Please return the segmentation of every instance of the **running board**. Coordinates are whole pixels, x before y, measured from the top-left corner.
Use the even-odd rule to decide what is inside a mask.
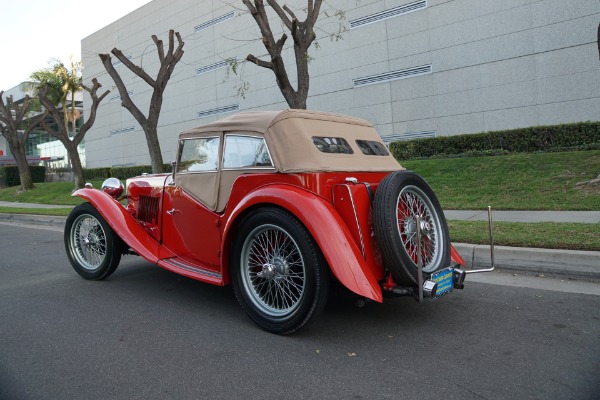
[[[180,257],[174,257],[172,258],[162,259],[157,262],[157,265],[168,270],[190,278],[205,282],[222,286],[224,286],[222,274],[213,270],[204,267],[191,262]]]

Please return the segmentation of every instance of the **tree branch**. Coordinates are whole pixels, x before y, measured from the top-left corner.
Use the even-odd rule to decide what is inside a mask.
[[[311,11],[309,6],[309,12],[306,19],[307,25],[310,29],[312,31],[317,20],[320,14],[320,9],[322,4],[322,0],[315,0],[313,5],[313,6]],[[311,3],[311,1],[308,2]]]
[[[258,12],[257,10],[249,0],[242,0],[244,4],[247,7],[251,14],[257,14]]]
[[[277,2],[276,0],[267,0],[267,2],[273,9],[277,14],[282,21],[291,32],[292,26],[292,22],[285,12]],[[285,9],[288,6],[284,6]],[[293,13],[289,14],[293,16]],[[264,10],[264,5],[263,8]]]
[[[68,138],[67,128],[65,124],[64,120],[60,115],[57,108],[48,97],[48,85],[46,84],[40,88],[38,93],[38,97],[43,106],[45,107],[49,114],[51,114],[55,122],[58,127],[58,131],[47,125],[43,121],[41,122],[42,126],[51,136],[55,137],[60,140],[64,145],[64,139],[65,135]]]
[[[286,5],[284,3],[283,10],[286,11],[291,17],[292,21],[295,20],[297,20],[297,18],[293,11]]]
[[[147,118],[132,101],[120,76],[112,64],[110,55],[106,54],[98,54],[105,68],[114,81],[116,85],[120,95],[123,107],[127,109],[143,128],[147,122]]]
[[[246,60],[255,64],[255,65],[273,70],[274,68],[273,63],[264,61],[259,59],[250,53],[246,58]]]
[[[120,61],[131,71],[142,79],[151,86],[154,87],[155,81],[140,67],[136,65],[130,60],[117,48],[113,48],[111,52]]]
[[[98,82],[96,78],[93,78],[92,83],[92,88],[88,88],[87,86],[83,85],[82,86],[90,95],[92,99],[92,104],[90,108],[90,113],[87,119],[84,123],[80,128],[78,133],[74,136],[73,141],[77,146],[83,139],[88,130],[91,128],[95,121],[97,113],[97,109],[100,103],[110,92],[109,90],[105,91],[99,98],[97,94],[98,89],[103,86]]]
[[[157,48],[158,55],[161,65],[164,61],[164,53],[163,44],[162,40],[159,40],[156,35],[152,35],[151,37],[155,44]],[[172,46],[171,40],[170,39],[170,49]]]

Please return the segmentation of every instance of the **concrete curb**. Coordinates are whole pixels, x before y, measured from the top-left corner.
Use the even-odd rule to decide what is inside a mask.
[[[600,280],[600,252],[592,251],[562,250],[554,249],[522,248],[502,246],[495,246],[494,256],[496,268],[502,270],[547,274],[582,279]],[[452,243],[465,260],[466,266],[470,268],[491,268],[490,246],[458,243]]]
[[[600,281],[600,252],[592,251],[582,251],[530,248],[524,248],[501,246],[495,246],[495,259],[496,269],[524,273],[562,276],[570,278]],[[465,260],[466,268],[489,268],[491,264],[489,245],[479,245],[459,243],[452,243]],[[21,214],[6,214],[0,213],[0,221],[21,224],[53,226],[63,228],[67,217]]]
[[[47,216],[43,215],[21,214],[10,214],[0,213],[0,222],[7,222],[23,224],[38,225],[46,225],[51,226],[64,227],[66,221],[66,217],[60,216]]]

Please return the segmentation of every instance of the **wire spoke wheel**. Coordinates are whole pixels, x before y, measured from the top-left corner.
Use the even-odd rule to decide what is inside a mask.
[[[297,308],[304,293],[305,283],[305,266],[299,247],[288,233],[279,227],[271,225],[264,225],[256,228],[247,238],[242,251],[242,264],[244,268],[242,278],[249,296],[257,307],[267,314],[273,316],[283,315],[291,312]]]
[[[80,215],[75,221],[71,233],[71,241],[73,244],[73,254],[76,260],[80,263],[82,267],[88,270],[93,271],[100,267],[106,256],[106,234],[99,221],[91,215]]]
[[[438,200],[431,188],[424,179],[414,172],[402,170],[390,173],[379,183],[375,195],[373,210],[374,231],[380,248],[385,267],[392,273],[394,280],[399,284],[413,286],[418,282],[418,264],[420,259],[425,276],[450,265],[450,242],[447,224]],[[417,238],[420,229],[420,243]]]
[[[64,235],[64,240],[68,258],[75,271],[85,279],[100,280],[110,276],[115,270],[120,262],[123,243],[106,222],[100,213],[89,203],[84,203],[74,208],[66,220]]]
[[[236,296],[241,306],[249,317],[263,329],[276,334],[291,334],[308,323],[312,317],[323,309],[326,303],[329,285],[329,272],[321,251],[304,225],[288,212],[279,208],[265,207],[253,212],[244,218],[238,228],[231,250],[231,278]]]
[[[419,247],[421,252],[420,256],[424,272],[433,272],[441,254],[441,248],[440,238],[442,237],[441,226],[438,215],[434,212],[434,208],[429,198],[424,194],[422,190],[415,186],[407,186],[399,193],[397,204],[397,225],[402,243],[407,253],[413,262],[417,264],[419,260]],[[417,227],[419,227],[421,232],[420,239],[420,247],[417,238]]]

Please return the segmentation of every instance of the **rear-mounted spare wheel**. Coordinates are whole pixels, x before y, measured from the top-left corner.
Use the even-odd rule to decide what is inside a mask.
[[[424,278],[428,277],[434,272],[450,265],[450,243],[448,229],[440,204],[433,191],[423,178],[411,171],[396,171],[386,176],[380,183],[375,194],[373,215],[375,232],[385,265],[398,284],[413,286],[418,282],[417,271],[419,245],[417,241],[417,216],[419,221],[421,231],[420,250]]]

